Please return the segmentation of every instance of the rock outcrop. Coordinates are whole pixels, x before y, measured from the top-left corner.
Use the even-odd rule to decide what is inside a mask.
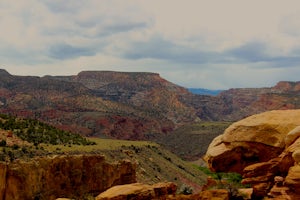
[[[286,110],[284,111],[272,111],[249,117],[234,124],[227,129],[224,134],[215,139],[208,150],[206,157],[209,165],[213,170],[220,171],[235,171],[243,173],[243,179],[242,183],[251,185],[253,189],[252,199],[261,199],[267,197],[270,199],[300,199],[300,120],[300,110]],[[227,163],[232,163],[227,167],[222,167]],[[257,159],[251,159],[253,155]],[[228,160],[222,161],[222,158]]]
[[[300,133],[299,135],[300,126],[296,127],[286,135],[284,139],[286,147],[284,151],[277,157],[270,160],[266,162],[254,164],[249,166],[244,169],[244,175],[243,183],[251,184],[253,188],[253,198],[261,198],[267,196],[271,199],[273,198],[282,199],[300,199],[300,166],[299,164],[300,160],[299,156],[300,150]],[[295,137],[296,134],[299,137]]]
[[[96,195],[115,185],[132,183],[136,181],[136,168],[135,164],[125,160],[115,163],[108,163],[102,155],[70,155],[68,156],[63,156],[45,157],[37,158],[27,161],[16,160],[11,163],[0,163],[0,199],[11,200],[36,199],[43,199],[48,200],[55,199],[59,197],[78,198],[86,194]]]
[[[224,189],[212,189],[203,191],[199,193],[191,194],[187,195],[181,194],[176,194],[176,190],[177,188],[175,184],[171,182],[163,182],[152,185],[150,185],[139,183],[121,185],[115,186],[98,195],[95,200],[125,200],[129,199],[140,200],[148,200],[152,199],[167,200],[208,200],[213,199],[228,200],[230,199],[228,190]]]
[[[138,200],[157,199],[166,199],[168,195],[175,195],[177,188],[177,187],[174,183],[170,182],[166,183],[159,183],[152,185],[150,185],[139,183],[130,184],[122,185],[115,186],[107,190],[96,197],[96,200],[121,200],[134,199]]]
[[[251,116],[244,119],[233,124],[226,129],[224,133],[213,140],[208,149],[205,158],[210,168],[215,171],[230,171],[242,173],[243,169],[247,166],[256,163],[266,162],[273,158],[277,158],[285,148],[285,136],[296,127],[300,125],[300,110],[278,110],[276,111],[271,111]],[[289,141],[293,141],[293,139],[289,139]],[[295,136],[290,136],[291,138]]]

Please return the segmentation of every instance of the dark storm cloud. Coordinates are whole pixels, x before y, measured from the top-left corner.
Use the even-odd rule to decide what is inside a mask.
[[[258,63],[264,63],[263,68],[268,68],[293,67],[300,64],[300,54],[294,52],[300,52],[300,48],[296,51],[291,52],[287,55],[272,55],[268,53],[270,48],[266,43],[256,41],[252,41],[239,46],[222,51],[207,51],[182,45],[179,45],[159,37],[155,37],[145,42],[133,42],[128,49],[124,51],[123,56],[128,59],[144,59],[149,58],[161,60],[166,60],[171,62],[197,64],[201,65],[204,64],[245,64],[243,65]]]
[[[269,56],[265,54],[266,50],[266,46],[264,43],[256,42],[249,42],[238,47],[231,49],[226,52],[226,54],[231,55],[234,59],[247,62],[255,62],[270,61],[270,57]]]
[[[83,47],[77,47],[67,44],[58,44],[50,47],[49,52],[49,56],[56,59],[62,60],[74,58],[84,56],[92,56],[96,54],[96,49],[89,48]]]
[[[217,52],[204,51],[202,50],[192,48],[187,46],[179,45],[167,40],[165,40],[159,37],[155,37],[146,42],[136,42],[131,44],[129,49],[124,52],[123,57],[130,59],[143,59],[148,58],[164,60],[168,60],[174,62],[186,63],[201,64],[211,62],[220,62],[224,61],[225,57],[221,54]]]
[[[49,10],[54,13],[72,13],[74,14],[80,10],[80,8],[84,6],[84,1],[76,0],[66,0],[62,1],[56,0],[43,0],[42,3],[44,3]]]
[[[126,34],[127,32],[145,29],[149,27],[149,23],[145,22],[141,22],[119,21],[110,22],[110,24],[108,24],[100,20],[96,20],[84,21],[76,21],[77,29],[78,30],[76,34],[88,38],[95,39],[99,39],[111,36],[122,33]],[[70,30],[67,32],[75,32],[71,30]],[[89,30],[94,30],[90,32],[89,31]]]
[[[99,36],[104,36],[111,35],[119,33],[128,32],[134,30],[147,28],[148,27],[148,23],[144,22],[125,22],[121,23],[116,23],[109,25],[104,26],[102,32],[101,30]]]
[[[234,59],[236,63],[242,62],[249,63],[254,63],[261,62],[266,63],[265,67],[268,68],[278,68],[293,67],[299,65],[300,65],[300,57],[298,53],[294,53],[297,51],[290,51],[288,54],[284,55],[278,55],[280,54],[274,55],[270,54],[270,46],[269,49],[266,43],[256,42],[250,42],[230,50],[225,54],[231,55]]]

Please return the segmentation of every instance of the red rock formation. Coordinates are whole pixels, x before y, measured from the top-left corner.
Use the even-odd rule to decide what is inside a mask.
[[[210,168],[215,171],[233,171],[241,173],[246,166],[254,163],[265,162],[278,156],[285,149],[285,137],[289,131],[300,125],[300,110],[281,110],[277,111],[271,111],[251,116],[233,124],[225,130],[224,134],[214,139],[214,140],[210,145],[205,156],[205,158]]]
[[[215,170],[225,169],[226,170],[238,169],[243,171],[243,179],[242,183],[251,185],[253,189],[252,199],[261,199],[265,197],[279,199],[298,199],[300,195],[300,134],[299,122],[300,110],[287,110],[285,111],[272,111],[249,117],[234,124],[227,129],[223,135],[215,139],[210,147],[206,158],[211,168]],[[221,158],[231,159],[236,161],[236,157],[247,159],[248,152],[254,152],[257,147],[253,146],[248,150],[249,146],[245,145],[247,142],[262,143],[267,147],[259,150],[262,154],[257,153],[258,159],[252,164],[242,165],[238,162],[227,168],[221,167],[225,162],[219,163]],[[272,146],[278,150],[281,149],[281,152],[271,152],[269,146]],[[237,144],[245,149],[240,152],[236,153]]]
[[[28,118],[36,118],[67,130],[75,130],[84,135],[89,136],[102,136],[106,135],[111,137],[136,140],[137,139],[148,139],[149,135],[162,134],[169,133],[175,128],[183,124],[192,122],[198,119],[193,109],[180,101],[179,95],[189,93],[186,89],[176,85],[160,77],[159,74],[152,73],[118,72],[82,72],[75,76],[59,76],[55,77],[49,76],[41,77],[15,76],[11,75],[4,70],[0,70],[0,112],[16,115]],[[106,121],[110,123],[100,123]]]
[[[96,195],[115,185],[132,183],[136,181],[135,169],[135,165],[128,161],[121,161],[117,163],[107,163],[102,155],[75,155],[73,156],[66,156],[44,157],[26,161],[17,160],[11,163],[0,163],[0,195],[1,199],[10,200],[37,199],[55,199],[59,197],[78,198],[88,193]]]

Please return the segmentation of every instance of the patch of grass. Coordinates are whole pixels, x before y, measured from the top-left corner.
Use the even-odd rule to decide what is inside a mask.
[[[28,159],[32,158],[36,156],[46,156],[50,154],[50,153],[41,148],[32,146],[26,146],[20,147],[16,145],[15,145],[11,147],[5,146],[7,147],[0,147],[0,161],[11,162],[15,160],[16,159]]]
[[[156,142],[160,144],[183,159],[190,161],[196,160],[202,157],[206,152],[209,145],[213,139],[224,132],[224,130],[233,122],[201,122],[196,124],[185,125],[177,129],[169,134],[155,139]]]
[[[238,173],[230,172],[227,173],[223,172],[212,172],[206,167],[193,165],[201,171],[214,179],[218,181],[222,181],[223,180],[230,184],[232,184],[236,187],[241,188],[250,187],[247,185],[241,184],[242,179],[242,175]]]
[[[66,145],[62,144],[54,145],[40,144],[44,149],[50,152],[54,152],[58,149],[63,152],[72,152],[76,151],[81,152],[92,152],[100,150],[114,150],[118,149],[132,146],[136,147],[149,146],[147,145],[154,146],[158,146],[157,144],[152,142],[146,141],[135,141],[121,140],[109,139],[93,138],[89,138],[89,141],[93,143],[95,145]]]

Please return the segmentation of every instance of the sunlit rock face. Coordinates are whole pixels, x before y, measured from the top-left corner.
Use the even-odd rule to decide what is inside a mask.
[[[177,188],[177,187],[174,183],[170,182],[165,182],[167,183],[158,183],[153,185],[149,185],[140,183],[128,184],[115,186],[100,194],[96,197],[96,200],[121,200],[134,199],[138,200],[151,199],[166,199],[168,195],[175,195]]]
[[[71,156],[59,156],[38,158],[27,161],[15,161],[11,163],[0,163],[0,195],[3,199],[8,200],[39,199],[55,199],[59,197],[78,198],[88,193],[96,195],[115,185],[132,183],[136,181],[136,168],[135,164],[125,160],[114,163],[108,163],[102,155],[73,155]]]
[[[270,160],[270,159],[278,156],[285,148],[285,138],[288,133],[296,127],[300,125],[300,110],[278,110],[261,113],[262,114],[253,115],[235,123],[228,127],[223,134],[213,140],[208,149],[205,158],[210,168],[215,171],[233,171],[241,173],[245,167],[251,164]]]
[[[211,169],[217,171],[234,171],[242,173],[244,178],[242,183],[251,185],[253,189],[252,199],[260,199],[264,197],[286,199],[299,199],[300,191],[300,161],[300,110],[285,110],[283,111],[271,111],[252,116],[233,124],[220,136],[213,141],[210,146],[205,157],[208,164]]]

